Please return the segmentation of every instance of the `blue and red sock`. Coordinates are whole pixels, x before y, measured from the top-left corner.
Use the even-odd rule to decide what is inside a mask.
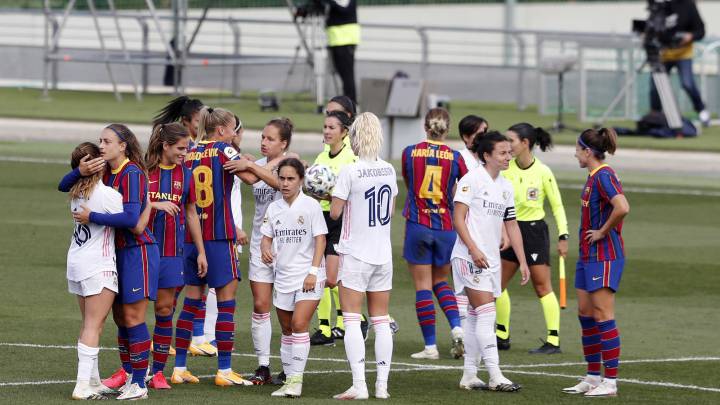
[[[216,323],[216,338],[218,353],[218,370],[225,370],[231,368],[231,354],[233,349],[235,325],[234,322],[234,315],[236,303],[234,300],[222,301],[217,301],[218,313],[218,317]]]
[[[147,373],[148,366],[149,352],[151,340],[146,324],[144,323],[127,328],[128,335],[130,360],[132,367],[132,383],[137,383],[141,388],[145,388],[145,377]]]
[[[193,320],[192,336],[197,337],[204,336],[204,327],[206,312],[206,308],[205,303],[206,299],[206,295],[203,295],[202,300],[194,319]]]
[[[176,335],[175,340],[176,348],[175,367],[186,367],[187,351],[191,341],[193,324],[193,320],[199,308],[202,304],[202,300],[188,298],[186,297],[184,301],[183,308],[178,318],[176,325]]]
[[[169,350],[172,340],[172,332],[173,334],[172,324],[173,314],[166,316],[162,316],[156,315],[156,321],[153,336],[153,362],[151,375],[153,375],[164,370],[165,365],[167,361]]]
[[[123,327],[118,327],[118,333],[117,337],[119,354],[124,371],[129,374],[132,373],[132,366],[130,362],[129,348],[128,335],[127,328]]]
[[[429,290],[420,290],[416,292],[416,302],[415,304],[417,317],[423,336],[426,346],[431,346],[436,344],[435,323],[435,311],[432,292]]]
[[[447,282],[443,281],[434,285],[433,290],[442,309],[443,310],[448,321],[451,329],[461,326],[457,301],[454,293]]]
[[[601,341],[602,359],[604,367],[604,377],[610,379],[616,379],[618,371],[620,352],[620,336],[614,319],[596,323],[601,336]]]
[[[600,331],[594,318],[591,317],[579,316],[579,320],[582,328],[582,340],[584,356],[587,363],[587,374],[600,377],[601,359],[601,336]]]

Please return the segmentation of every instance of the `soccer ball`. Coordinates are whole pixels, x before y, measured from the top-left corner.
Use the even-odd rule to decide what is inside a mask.
[[[315,164],[308,168],[305,174],[304,185],[307,191],[312,194],[319,196],[325,196],[331,192],[336,182],[336,176],[329,167],[321,164]]]

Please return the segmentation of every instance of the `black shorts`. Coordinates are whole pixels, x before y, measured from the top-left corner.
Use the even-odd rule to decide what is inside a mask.
[[[528,266],[539,265],[550,265],[549,237],[549,233],[547,225],[544,220],[538,220],[534,221],[518,221],[519,226],[523,240],[523,246]],[[501,252],[501,259],[519,263],[516,255],[512,247]]]
[[[335,250],[335,245],[339,243],[340,236],[342,227],[342,216],[336,220],[333,220],[330,216],[328,211],[323,211],[323,213],[326,224],[328,230],[328,234],[326,236],[326,245],[324,253],[325,256],[330,255],[339,255]]]

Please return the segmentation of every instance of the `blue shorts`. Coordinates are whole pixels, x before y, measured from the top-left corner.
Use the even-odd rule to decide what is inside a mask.
[[[160,258],[158,288],[164,289],[165,288],[174,288],[184,286],[184,280],[183,276],[184,262],[183,257],[177,256],[164,256]]]
[[[450,263],[451,255],[457,236],[454,230],[445,231],[432,229],[423,225],[410,221],[406,221],[405,238],[403,252],[403,257],[411,264],[442,266]]]
[[[189,243],[185,244],[184,254],[185,264],[184,275],[185,285],[191,285],[198,286],[207,284],[211,288],[219,288],[225,286],[234,279],[241,279],[236,257],[236,253],[233,240],[214,240],[212,241],[204,241],[204,245],[208,264],[208,271],[206,277],[200,278],[197,274],[197,250],[193,244]]]
[[[575,284],[575,288],[589,292],[593,292],[602,288],[609,288],[614,292],[618,291],[621,278],[624,266],[624,259],[617,259],[612,261],[590,262],[584,262],[578,261],[576,265]]]
[[[159,279],[159,251],[156,244],[144,245],[128,247],[117,250],[116,254],[119,284],[118,285],[119,291],[118,298],[122,304],[131,304],[146,298],[154,301],[156,299]]]

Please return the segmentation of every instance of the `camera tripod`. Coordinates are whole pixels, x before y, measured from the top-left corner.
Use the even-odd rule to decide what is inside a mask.
[[[607,120],[610,114],[626,94],[631,87],[636,83],[638,75],[641,73],[645,66],[650,66],[651,70],[651,76],[657,90],[663,111],[669,127],[675,130],[682,128],[682,119],[678,105],[674,95],[668,74],[663,64],[654,57],[652,61],[648,56],[636,70],[634,75],[623,87],[609,105],[595,126],[601,127]]]

